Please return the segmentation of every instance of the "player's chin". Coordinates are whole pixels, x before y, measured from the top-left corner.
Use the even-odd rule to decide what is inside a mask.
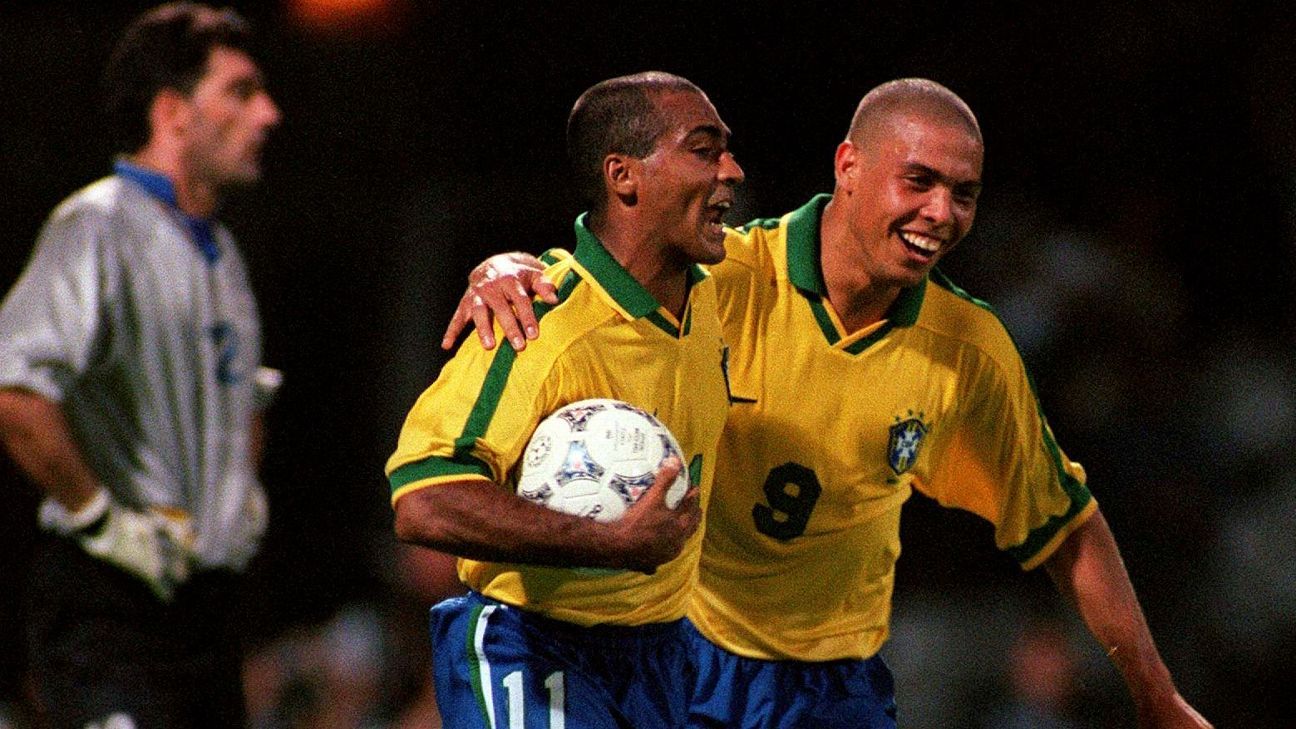
[[[922,265],[908,265],[901,267],[895,276],[895,283],[903,288],[907,288],[918,285],[928,276],[935,265],[935,261]]]
[[[699,237],[698,254],[694,261],[701,264],[715,264],[723,261],[726,256],[724,225],[717,223],[705,223]]]
[[[253,186],[260,182],[262,177],[262,171],[259,163],[250,163],[229,171],[223,178],[223,187],[232,190],[237,190]]]

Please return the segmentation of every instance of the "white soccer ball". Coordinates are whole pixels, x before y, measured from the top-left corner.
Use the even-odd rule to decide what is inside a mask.
[[[655,473],[667,457],[674,454],[683,465],[683,457],[676,439],[664,425],[650,414],[628,403],[611,399],[588,399],[566,405],[546,417],[536,428],[523,454],[516,492],[526,499],[555,510],[604,522],[616,521],[653,483]],[[689,487],[687,468],[683,466],[664,497],[670,509],[677,505]]]

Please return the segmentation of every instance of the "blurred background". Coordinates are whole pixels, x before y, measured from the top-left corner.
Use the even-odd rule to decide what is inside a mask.
[[[233,199],[222,214],[243,245],[263,312],[266,363],[284,370],[287,381],[272,412],[264,473],[274,515],[264,553],[252,566],[246,604],[249,692],[256,727],[438,726],[427,705],[425,608],[457,588],[445,557],[394,544],[383,468],[407,408],[444,363],[439,337],[473,263],[495,251],[568,245],[577,203],[567,181],[562,137],[566,114],[583,88],[610,76],[655,68],[682,74],[706,89],[734,133],[733,148],[748,177],[732,222],[784,213],[832,186],[831,156],[862,93],[899,76],[930,76],[964,96],[981,120],[987,147],[984,191],[974,232],[941,266],[962,287],[995,305],[1022,349],[1060,444],[1083,464],[1120,544],[1155,637],[1184,694],[1220,727],[1290,727],[1294,713],[1281,697],[1296,665],[1296,287],[1296,19],[1283,6],[1218,1],[1041,3],[512,3],[395,0],[231,2],[255,24],[271,92],[286,115],[268,150],[264,184]],[[988,525],[917,497],[906,508],[892,639],[883,652],[897,676],[902,727],[1131,727],[1132,709],[1118,676],[1039,571],[1025,575],[993,547]],[[154,3],[6,2],[0,8],[0,291],[16,280],[46,214],[69,193],[108,172],[112,157],[98,100],[98,75],[114,39],[131,17]],[[35,529],[36,489],[0,459],[0,727],[27,727],[20,631],[22,576]]]

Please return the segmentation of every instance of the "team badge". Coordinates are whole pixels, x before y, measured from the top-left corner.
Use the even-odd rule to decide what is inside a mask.
[[[912,467],[917,458],[918,452],[924,438],[928,431],[928,426],[919,419],[911,417],[902,421],[897,417],[898,422],[889,428],[888,453],[888,462],[892,470],[898,475],[903,473]]]

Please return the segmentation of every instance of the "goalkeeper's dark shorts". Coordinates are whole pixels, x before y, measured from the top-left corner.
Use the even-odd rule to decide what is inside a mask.
[[[172,603],[162,603],[142,580],[88,555],[70,539],[45,535],[35,554],[28,593],[27,637],[40,711],[48,727],[116,726],[155,727],[240,727],[245,725],[240,669],[242,656],[232,620],[236,613],[237,577],[229,572],[200,572],[179,588]]]
[[[896,711],[893,675],[879,656],[866,660],[841,660],[821,662],[773,661],[745,658],[726,651],[711,643],[686,620],[684,628],[695,679],[687,726],[693,728],[762,729],[896,729]]]

